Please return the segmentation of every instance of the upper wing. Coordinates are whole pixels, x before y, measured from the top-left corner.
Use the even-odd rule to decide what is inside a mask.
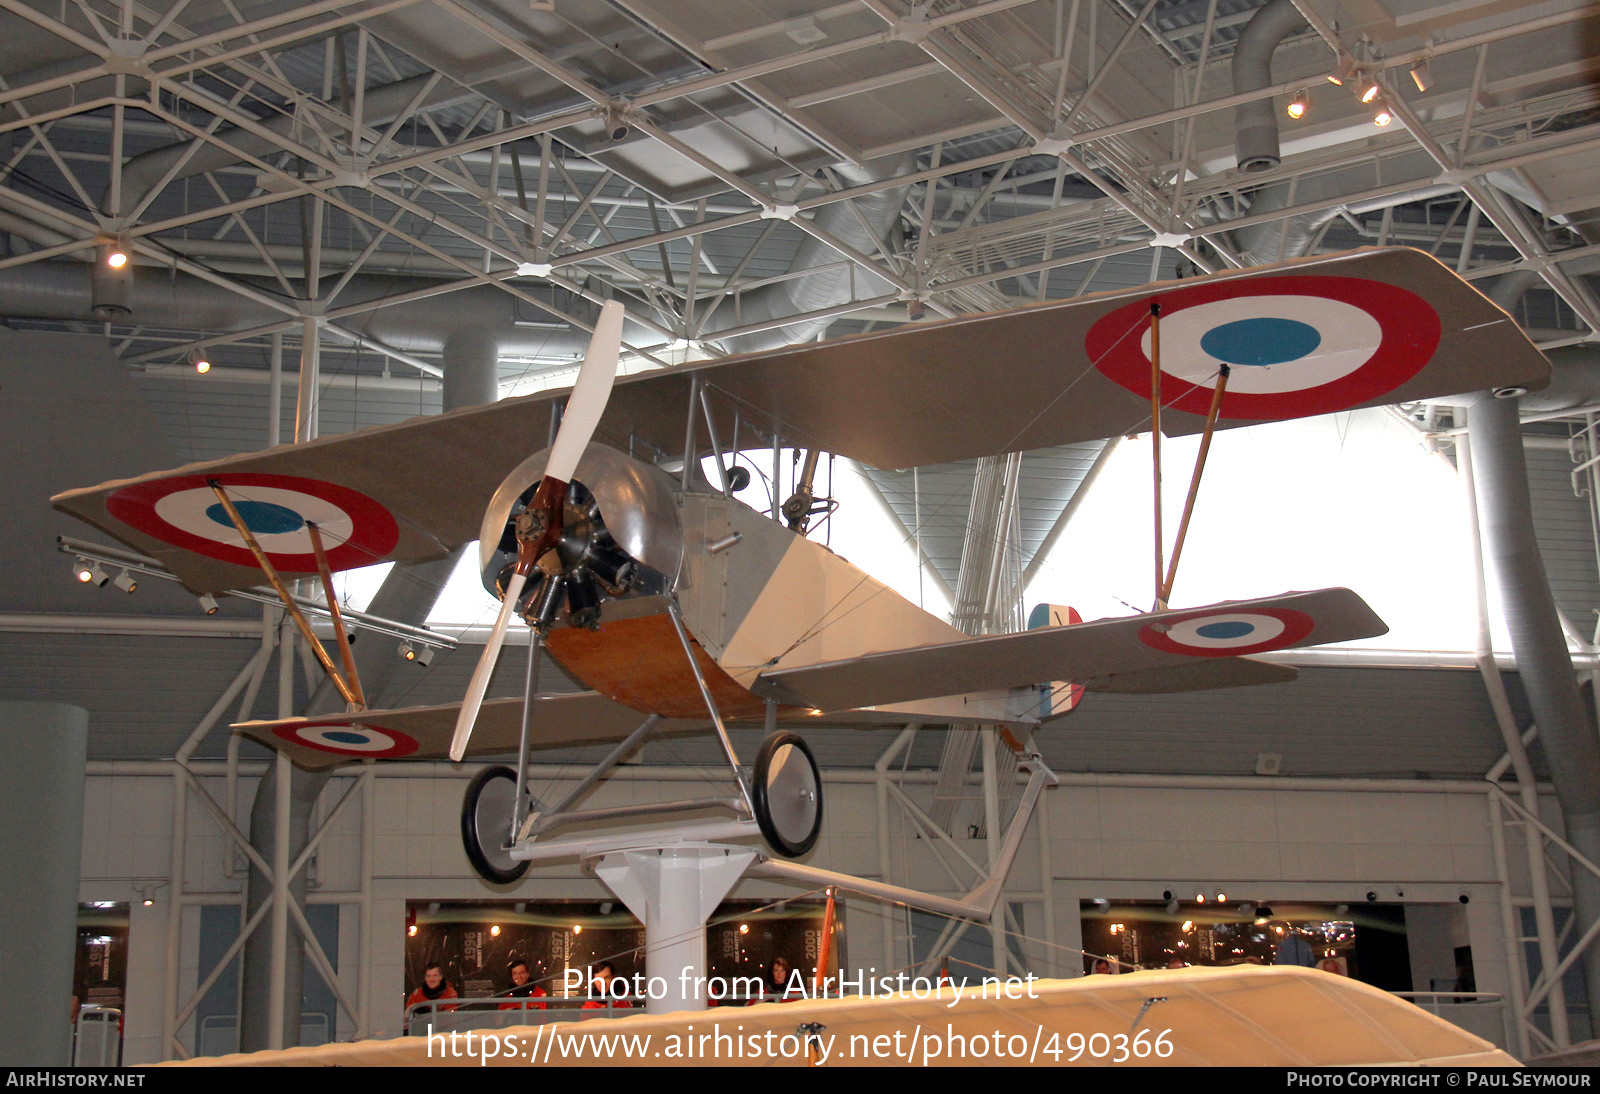
[[[1251,653],[1360,639],[1385,634],[1387,627],[1356,594],[1344,588],[1267,598],[970,639],[770,672],[759,677],[752,689],[788,703],[829,711],[1061,680],[1104,684],[1099,690],[1161,691],[1161,672],[1173,671],[1177,690],[1187,690],[1196,660],[1235,659]],[[1114,686],[1119,677],[1130,677],[1131,688]]]
[[[907,467],[1099,438],[1148,428],[1151,371],[1145,348],[1152,302],[1162,305],[1163,431],[1194,432],[1201,428],[1220,361],[1234,365],[1218,422],[1226,427],[1511,385],[1540,386],[1550,367],[1509,316],[1432,257],[1409,249],[1378,249],[1118,291],[620,378],[595,438],[625,448],[636,438],[668,452],[681,449],[691,376],[708,384],[721,437],[732,440],[736,415],[793,445],[822,449],[882,467]],[[258,582],[253,562],[207,488],[213,478],[256,507],[265,528],[290,527],[278,547],[261,543],[286,574],[316,571],[295,520],[314,520],[343,545],[331,552],[334,568],[434,557],[476,537],[484,507],[505,475],[547,440],[553,402],[566,397],[562,390],[71,491],[53,503],[160,560],[195,591],[218,591]]]

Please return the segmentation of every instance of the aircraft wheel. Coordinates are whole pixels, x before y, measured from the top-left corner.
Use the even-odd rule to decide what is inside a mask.
[[[754,767],[753,802],[757,824],[769,845],[780,854],[790,858],[802,856],[813,847],[819,835],[822,822],[822,795],[820,773],[811,751],[802,738],[792,732],[777,732],[766,738],[757,755]]]
[[[528,870],[530,863],[513,859],[503,845],[508,837],[516,791],[516,771],[506,766],[492,766],[481,770],[468,784],[464,797],[461,815],[461,830],[466,856],[477,874],[490,883],[508,884],[519,880]]]

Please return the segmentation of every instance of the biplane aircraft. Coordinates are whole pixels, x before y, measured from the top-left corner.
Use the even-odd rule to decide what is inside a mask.
[[[197,594],[381,563],[432,559],[477,538],[484,582],[502,605],[464,703],[427,709],[367,710],[354,689],[345,715],[245,723],[239,730],[311,768],[370,758],[461,758],[519,750],[519,769],[489,768],[470,787],[463,817],[469,856],[487,879],[509,881],[528,865],[512,852],[541,836],[563,811],[530,807],[520,791],[529,749],[620,741],[575,793],[586,790],[647,734],[716,730],[741,792],[722,801],[786,857],[808,851],[821,825],[821,796],[814,761],[794,726],[920,721],[1033,729],[1065,712],[1079,693],[1176,691],[1283,681],[1296,673],[1251,654],[1377,636],[1387,628],[1353,591],[1333,589],[1173,610],[1091,621],[974,638],[920,609],[803,534],[812,498],[807,474],[784,523],[737,500],[727,456],[755,434],[773,445],[849,456],[881,468],[903,468],[1139,432],[1184,434],[1468,392],[1516,393],[1545,383],[1550,368],[1512,319],[1444,266],[1416,250],[1374,249],[1197,278],[615,378],[624,321],[620,305],[606,304],[575,387],[66,492],[53,503],[159,560]],[[483,702],[490,673],[513,616],[533,628],[533,656],[542,648],[591,691]],[[728,723],[767,726],[752,778],[741,768],[726,731]],[[347,688],[321,643],[313,643],[331,677]]]

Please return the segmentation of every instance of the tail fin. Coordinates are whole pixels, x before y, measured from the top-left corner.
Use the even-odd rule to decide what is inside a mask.
[[[1085,691],[1082,685],[1059,681],[1054,681],[1039,685],[1040,701],[1038,716],[1041,722],[1070,713],[1077,705]],[[1069,626],[1083,622],[1080,614],[1069,606],[1041,603],[1033,608],[1028,617],[1027,628],[1031,630],[1056,626]]]

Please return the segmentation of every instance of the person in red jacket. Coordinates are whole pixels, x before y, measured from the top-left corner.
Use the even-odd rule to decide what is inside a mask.
[[[445,978],[441,967],[437,962],[426,966],[422,985],[415,989],[406,1000],[407,1009],[416,1004],[458,998],[457,993]],[[456,1006],[441,1006],[433,1009],[437,1011],[454,1011]]]
[[[512,999],[545,997],[549,994],[543,987],[531,981],[531,974],[526,962],[517,959],[511,966],[510,971],[513,987],[505,994]],[[533,1002],[525,1004],[514,1002],[500,1004],[499,1010],[547,1010],[547,1002]]]
[[[602,962],[596,970],[590,988],[589,997],[580,1009],[604,1009],[609,999],[611,1009],[630,1009],[633,1004],[625,998],[619,998],[611,991],[611,984],[615,977],[614,966],[609,962]]]

